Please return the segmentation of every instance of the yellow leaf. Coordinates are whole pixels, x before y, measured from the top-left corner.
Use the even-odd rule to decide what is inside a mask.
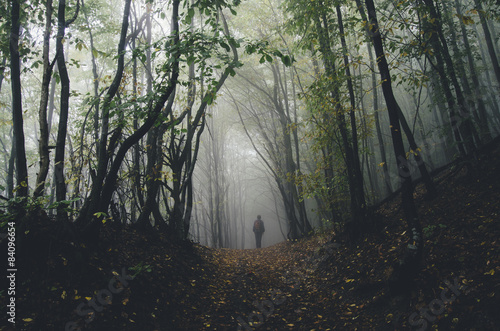
[[[31,318],[24,318],[23,321],[26,322],[30,322],[34,320]]]
[[[63,291],[61,295],[61,298],[64,299],[67,297],[66,291]]]
[[[86,300],[90,301],[92,298],[93,297],[85,297]]]
[[[484,273],[486,275],[494,275],[495,272],[494,269],[492,269],[488,272]]]
[[[77,300],[81,298],[81,296],[76,296],[75,295],[74,300]]]

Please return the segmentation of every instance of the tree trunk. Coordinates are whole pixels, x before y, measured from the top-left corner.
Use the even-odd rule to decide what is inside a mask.
[[[499,126],[500,124],[500,106],[497,100],[496,96],[496,92],[495,89],[493,95],[490,94],[490,100],[489,100],[492,104],[492,111],[495,116],[496,121]],[[481,54],[481,59],[485,67],[486,66],[489,65],[488,64],[486,60],[487,59],[483,43],[479,42],[478,42],[480,54]],[[490,71],[488,70],[484,70],[484,74],[486,79],[486,86],[490,87],[490,90],[494,85],[491,78]],[[476,26],[474,25],[473,24],[473,28],[477,37],[479,38],[480,37],[479,32]]]
[[[6,61],[7,60],[6,56],[2,54],[3,55],[2,58],[0,65],[0,91],[1,93],[3,83],[5,76],[4,76]]]
[[[64,173],[65,153],[66,143],[67,125],[69,109],[70,81],[65,61],[64,48],[64,43],[65,31],[67,24],[65,16],[66,8],[66,0],[60,0],[58,10],[58,28],[56,42],[56,55],[61,84],[60,109],[58,129],[55,152],[54,164],[54,168],[56,183],[56,201],[59,202],[66,200],[66,186]],[[66,206],[63,204],[59,204],[57,210],[57,216],[60,221],[67,220]]]
[[[47,0],[45,13],[46,19],[43,46],[43,73],[41,89],[41,96],[39,110],[39,119],[40,133],[39,148],[40,166],[33,195],[35,198],[44,195],[45,189],[45,184],[49,169],[50,160],[49,151],[49,128],[47,118],[47,112],[49,96],[49,89],[52,71],[52,66],[49,62],[49,54],[52,19],[52,0]]]
[[[372,153],[363,153],[363,162],[367,161],[366,162],[366,168],[371,190],[372,201],[374,196],[381,193],[378,181],[374,174],[376,173],[376,162],[375,160],[373,139],[368,136],[369,128],[367,124],[367,120],[368,116],[364,102],[364,89],[362,79],[359,83],[359,87],[358,92],[360,96],[360,100],[362,115],[361,120],[363,129],[365,132],[363,140],[363,149],[370,151]],[[362,77],[362,70],[359,66],[359,76]],[[363,165],[361,168],[363,169]]]
[[[161,143],[159,147],[158,142],[164,134],[165,129],[153,128],[148,132],[146,140],[146,156],[147,160],[146,169],[146,198],[141,205],[142,209],[137,222],[144,225],[149,225],[150,215],[159,206],[156,202],[160,187],[161,173],[160,171],[163,165],[162,158]],[[146,92],[148,96],[152,93],[153,85],[151,55],[151,4],[147,2],[146,9],[146,45],[148,46],[146,50]],[[155,224],[163,221],[156,211]],[[137,142],[134,146],[137,148]],[[135,171],[138,171],[137,166]]]
[[[120,85],[124,69],[125,47],[125,40],[127,33],[129,23],[128,19],[130,12],[130,0],[127,0],[125,4],[125,8],[123,16],[121,34],[117,52],[119,55],[117,69],[113,80],[103,100],[101,130],[97,152],[98,158],[96,177],[93,182],[91,195],[90,198],[90,208],[91,214],[87,216],[89,217],[93,216],[95,212],[99,211],[103,212],[107,212],[107,206],[102,210],[98,210],[101,203],[100,195],[103,190],[103,184],[107,173],[110,155],[113,151],[107,149],[109,129],[109,116],[111,108],[111,102],[117,92]]]
[[[403,286],[409,282],[416,274],[420,269],[423,251],[422,231],[416,207],[413,200],[412,179],[408,168],[400,126],[399,114],[401,113],[400,107],[395,98],[393,92],[390,72],[385,53],[380,32],[373,0],[365,0],[366,5],[370,21],[366,25],[373,42],[375,50],[382,83],[382,89],[388,110],[390,122],[391,135],[400,178],[402,182],[402,206],[408,226],[409,243],[404,258],[396,269],[395,277],[396,285]],[[359,10],[364,11],[362,6],[360,0],[356,0]]]
[[[357,191],[356,163],[355,161],[353,149],[349,141],[347,131],[347,127],[340,99],[340,91],[338,86],[332,87],[331,96],[335,103],[335,115],[338,127],[341,135],[349,186],[350,198],[351,220],[355,226],[357,232],[362,231],[365,221],[365,207]],[[337,75],[332,51],[330,45],[328,44],[330,40],[328,28],[328,21],[325,13],[314,13],[314,21],[319,37],[319,42],[325,68],[325,71],[329,77],[335,78]],[[323,6],[321,0],[316,10],[320,10]]]
[[[474,0],[475,5],[479,15],[485,38],[486,43],[492,64],[498,83],[500,84],[500,67],[493,43],[492,37],[489,29],[485,15],[485,12],[483,8],[480,0]]]
[[[364,179],[360,164],[358,142],[357,125],[355,115],[356,102],[355,101],[355,96],[350,69],[349,57],[348,56],[349,52],[347,46],[344,33],[343,20],[340,5],[336,5],[336,9],[343,55],[344,63],[350,102],[350,107],[349,112],[351,128],[352,152],[352,162],[354,167],[353,172],[353,186],[355,190],[356,202],[357,206],[356,207],[360,209],[359,213],[360,219],[356,219],[356,222],[359,222],[362,227],[366,226],[365,222],[366,222],[368,216],[366,214],[366,204],[364,190]]]
[[[464,46],[470,71],[471,79],[474,87],[470,86],[462,59],[458,59],[457,69],[463,85],[464,90],[469,92],[467,98],[470,108],[474,113],[476,122],[480,129],[481,133],[481,138],[488,141],[492,139],[488,126],[486,116],[486,108],[480,93],[480,87],[475,68],[468,38],[464,22],[463,24],[461,9],[458,0],[455,0],[455,5],[458,16],[460,17],[459,22],[461,29]],[[454,54],[460,54],[460,51],[458,47],[459,43],[455,30],[452,18],[447,14],[446,15],[446,20],[450,28],[451,42]],[[447,13],[452,13],[445,1],[443,4],[444,11]],[[476,111],[476,102],[477,104],[477,111]]]
[[[306,231],[308,232],[312,230],[311,224],[310,224],[303,194],[303,187],[302,183],[298,183],[298,185],[296,180],[297,191],[299,199],[298,204],[299,211],[303,224],[305,224]],[[295,151],[295,163],[297,175],[300,181],[302,176],[300,157],[301,153],[300,154],[298,131],[298,126],[292,130],[293,134],[294,145]],[[292,70],[291,85],[292,83],[293,107],[293,122],[297,124],[298,123],[297,108],[295,84],[295,80],[293,78],[293,72]]]
[[[381,129],[379,111],[378,93],[378,89],[375,70],[376,62],[374,58],[372,49],[373,45],[371,43],[367,43],[367,47],[371,65],[373,66],[371,73],[373,100],[375,123],[377,138],[379,145],[379,149],[381,157],[382,170],[386,189],[386,194],[392,193],[393,191],[391,180],[389,173],[387,158],[385,149],[385,145]],[[362,19],[366,20],[365,18]]]
[[[474,144],[473,133],[474,129],[472,125],[470,112],[468,108],[461,88],[459,84],[452,59],[448,49],[447,42],[442,29],[442,19],[439,14],[433,0],[421,0],[425,7],[429,12],[430,16],[425,19],[424,24],[424,32],[426,32],[431,43],[435,51],[436,60],[440,55],[446,64],[447,75],[444,70],[444,65],[437,68],[442,80],[443,86],[446,85],[445,80],[448,82],[448,74],[455,91],[456,97],[458,114],[455,123],[458,127],[466,147],[469,155],[473,154],[476,149]]]
[[[22,98],[20,60],[19,48],[20,26],[20,0],[12,0],[11,16],[12,26],[11,25],[9,46],[10,54],[11,76],[12,108],[13,130],[15,158],[16,162],[17,180],[16,196],[21,197],[28,197],[28,174],[26,156],[24,135],[23,120]]]
[[[420,153],[419,148],[416,142],[412,131],[409,126],[405,117],[400,108],[399,119],[409,143],[412,154],[418,167],[427,191],[427,195],[430,197],[434,197],[436,193],[435,186]]]
[[[100,110],[99,112],[100,103],[98,102],[99,98],[99,86],[100,80],[97,69],[97,62],[94,53],[95,48],[93,35],[88,16],[87,15],[86,10],[83,11],[85,18],[89,35],[90,47],[91,52],[90,53],[92,65],[93,86],[94,98],[95,98],[94,109],[93,124],[94,142],[96,146],[99,146],[99,118]],[[132,88],[136,88],[135,84]]]
[[[9,156],[7,172],[6,184],[7,194],[7,198],[12,199],[14,196],[14,185],[16,153],[16,144],[14,143],[13,142],[12,147]],[[13,132],[12,134],[12,139],[13,137]]]
[[[299,193],[295,179],[297,166],[293,159],[292,136],[290,132],[291,128],[291,123],[289,111],[288,98],[286,91],[282,88],[280,93],[279,87],[282,81],[278,65],[274,64],[271,67],[273,74],[274,82],[273,95],[269,96],[276,112],[277,112],[281,128],[280,133],[283,145],[284,161],[284,169],[287,178],[283,179],[284,187],[288,195],[291,218],[297,225],[301,233],[304,234],[308,232],[312,229],[307,218],[305,211],[300,203]],[[298,218],[296,212],[298,212]]]
[[[157,127],[150,130],[147,135],[146,146],[147,146],[146,151],[147,162],[146,169],[146,180],[145,184],[146,188],[146,200],[142,206],[142,210],[138,218],[137,223],[144,225],[150,225],[150,214],[158,207],[157,198],[159,192],[162,172],[161,171],[163,163],[162,158],[161,144],[158,142],[163,141],[161,137],[164,133],[164,129]],[[157,225],[164,220],[162,219],[155,219],[155,224]]]

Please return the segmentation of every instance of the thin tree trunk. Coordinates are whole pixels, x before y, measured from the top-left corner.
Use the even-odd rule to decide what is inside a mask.
[[[117,54],[118,54],[118,61],[117,70],[113,81],[108,90],[103,103],[103,111],[102,118],[100,139],[97,152],[98,154],[98,158],[97,173],[93,181],[89,204],[87,208],[83,208],[81,216],[87,220],[91,220],[96,212],[100,211],[99,206],[101,203],[101,194],[103,190],[103,184],[108,168],[109,158],[109,154],[106,147],[107,147],[109,127],[109,116],[111,104],[111,101],[117,92],[122,78],[124,68],[125,46],[125,40],[129,24],[128,19],[130,11],[130,6],[131,0],[127,0],[125,4],[122,22],[122,26]],[[107,212],[107,208],[103,212]]]
[[[490,101],[492,104],[492,111],[495,116],[496,121],[498,126],[499,124],[500,126],[500,106],[498,103],[496,95],[492,95],[490,93]],[[482,61],[485,66],[489,65],[488,64],[486,60],[486,56],[484,48],[483,43],[479,42],[479,49],[481,56]],[[486,78],[486,82],[488,87],[492,87],[494,86],[490,75],[490,71],[488,70],[484,70],[484,74]],[[479,32],[476,26],[474,25],[473,24],[473,28],[477,37],[479,38]]]
[[[337,120],[337,124],[341,135],[344,152],[350,195],[351,220],[355,226],[357,232],[362,231],[365,218],[364,211],[364,206],[360,204],[357,193],[354,155],[353,150],[348,138],[347,127],[340,99],[340,92],[338,87],[333,87],[331,93],[332,100],[335,100],[335,116]],[[315,13],[314,20],[319,36],[319,42],[325,68],[327,75],[332,78],[337,77],[335,66],[333,58],[333,53],[329,44],[330,38],[328,28],[328,21],[325,13]],[[323,8],[321,0],[315,10]]]
[[[52,71],[52,66],[49,62],[49,56],[52,13],[52,0],[47,0],[46,5],[45,18],[46,22],[45,26],[43,46],[43,75],[41,89],[41,96],[39,110],[39,120],[40,132],[39,147],[40,167],[33,196],[36,198],[43,195],[45,191],[45,184],[49,169],[50,162],[49,151],[49,127],[47,119],[47,112],[49,97],[49,89]]]
[[[444,80],[448,81],[448,74],[455,91],[458,110],[458,114],[457,123],[469,155],[475,152],[476,148],[474,144],[473,133],[474,129],[472,125],[470,112],[468,108],[461,88],[459,84],[452,59],[448,47],[446,39],[444,36],[442,26],[442,18],[438,12],[437,8],[434,4],[434,0],[421,0],[425,5],[426,9],[429,10],[430,18],[425,19],[424,27],[424,31],[429,34],[429,39],[436,53],[436,59],[440,54],[446,64],[447,71],[447,75],[444,71],[444,67],[438,68],[444,88],[445,83]],[[429,28],[429,31],[425,31]]]
[[[362,79],[359,83],[359,91],[362,116],[361,118],[363,129],[365,132],[363,141],[363,149],[370,151],[370,153],[363,153],[363,158],[364,160],[366,155],[366,168],[371,190],[371,198],[376,194],[380,194],[380,189],[379,184],[377,179],[374,175],[376,172],[376,163],[374,153],[373,154],[374,149],[373,140],[368,135],[369,128],[366,120],[368,116],[365,109],[364,98],[363,94],[364,88]],[[359,69],[359,76],[362,77],[362,71],[360,66]]]
[[[477,75],[466,29],[462,19],[459,19],[462,34],[462,38],[470,71],[471,78],[474,88],[471,87],[467,78],[464,66],[461,59],[459,61],[458,68],[464,89],[470,93],[467,99],[469,102],[471,109],[475,109],[476,100],[477,102],[478,116],[476,116],[476,121],[479,126],[481,133],[481,138],[488,141],[492,139],[488,126],[486,116],[486,108],[480,92],[480,84]],[[447,15],[447,21],[450,28],[453,50],[455,54],[460,54],[460,50],[458,48],[458,39],[455,32],[452,19]],[[460,5],[458,0],[455,0],[455,6],[458,16],[462,16]],[[447,12],[451,12],[445,2],[443,2],[444,10]]]
[[[22,96],[19,46],[20,28],[20,0],[12,0],[11,16],[12,26],[11,25],[9,46],[10,54],[11,76],[12,108],[13,130],[14,138],[17,182],[17,187],[16,196],[23,197],[28,197],[28,174],[26,156],[23,122]]]
[[[61,84],[60,108],[58,130],[55,153],[54,164],[54,168],[56,183],[56,201],[59,202],[66,200],[66,186],[64,173],[65,153],[66,143],[67,125],[69,109],[70,81],[65,61],[64,48],[64,43],[65,31],[67,24],[65,16],[66,10],[66,0],[60,0],[58,10],[58,28],[56,42],[56,55]],[[64,204],[59,204],[57,211],[57,216],[60,221],[67,220],[67,215]]]
[[[474,0],[475,5],[478,12],[483,30],[488,50],[492,64],[498,82],[500,85],[500,67],[493,43],[492,37],[486,20],[485,13],[480,0]]]
[[[15,172],[16,150],[16,144],[14,143],[13,142],[12,147],[9,156],[7,172],[6,186],[7,192],[7,198],[12,199],[14,196],[14,182]],[[12,134],[12,139],[13,137],[13,132]]]
[[[309,220],[305,203],[305,199],[303,197],[303,187],[302,183],[298,183],[300,184],[296,184],[299,198],[299,211],[307,232],[311,231],[312,227]],[[295,162],[297,174],[299,176],[299,180],[301,180],[302,175],[300,158],[301,152],[300,154],[298,131],[298,126],[293,130],[293,137],[295,145]],[[296,97],[295,82],[293,74],[293,70],[291,79],[293,100],[293,109],[294,123],[298,123],[297,109],[296,104],[297,106]]]
[[[462,20],[458,20],[460,25],[465,49],[470,72],[472,81],[474,86],[473,97],[477,98],[480,121],[481,132],[487,140],[491,139],[491,133],[489,130],[487,122],[487,113],[481,90],[481,86],[475,64],[475,61],[473,57],[465,25]],[[461,8],[459,0],[455,0],[455,5],[458,16],[462,15]]]
[[[388,110],[391,128],[390,128],[399,176],[402,182],[402,207],[406,218],[410,243],[407,248],[404,258],[396,269],[395,279],[398,285],[403,285],[407,283],[420,269],[423,251],[422,231],[416,207],[413,200],[412,179],[408,168],[400,126],[399,114],[401,113],[400,107],[395,98],[393,92],[390,72],[384,49],[373,0],[365,0],[366,5],[370,21],[366,25],[373,42],[375,50],[382,83],[382,89]],[[356,0],[360,12],[364,10],[359,0]]]
[[[367,43],[367,47],[371,65],[373,66],[371,72],[372,72],[371,77],[372,84],[373,102],[374,111],[375,123],[377,138],[379,145],[379,149],[381,158],[382,170],[386,189],[386,193],[389,194],[393,192],[391,180],[389,173],[387,158],[385,149],[385,145],[381,129],[380,121],[378,95],[378,89],[375,70],[376,66],[376,62],[374,58],[372,49],[373,45],[371,43]]]
[[[7,60],[6,56],[2,56],[2,60],[0,66],[0,91],[1,93],[3,83],[5,76],[4,76],[6,61]]]
[[[356,103],[355,102],[355,96],[350,69],[349,57],[348,56],[349,52],[348,50],[344,32],[343,21],[340,4],[337,4],[336,9],[340,36],[343,53],[344,64],[345,68],[345,74],[347,78],[347,85],[349,94],[350,104],[349,114],[350,118],[352,147],[353,175],[354,185],[357,204],[357,208],[360,208],[360,214],[361,218],[357,222],[364,223],[367,217],[365,208],[366,204],[364,190],[364,182],[363,175],[360,164],[359,155],[358,141],[357,126],[355,114]]]
[[[400,108],[399,109],[399,119],[404,132],[408,140],[411,150],[411,155],[412,153],[416,162],[423,180],[426,187],[427,193],[429,197],[433,197],[436,193],[435,186],[425,164],[424,160],[423,160],[418,146],[416,142],[412,131],[409,126],[405,117]]]
[[[159,136],[164,134],[164,129],[156,128],[152,128],[148,133],[146,139],[146,157],[147,161],[146,166],[146,198],[144,202],[141,206],[143,207],[138,219],[138,223],[144,225],[149,225],[150,215],[158,206],[156,202],[160,186],[159,184],[161,179],[161,169],[163,164],[161,147],[158,146],[158,142],[161,138]],[[151,72],[152,68],[151,49],[151,5],[149,2],[146,6],[146,43],[147,47],[146,52],[146,61],[145,65],[146,69],[146,94],[151,96],[153,79]],[[155,218],[157,223],[163,221]],[[159,212],[155,214],[158,216]]]
[[[97,70],[97,63],[95,55],[95,51],[94,40],[93,35],[88,16],[85,9],[83,10],[88,30],[89,35],[90,47],[91,51],[90,53],[92,65],[93,85],[94,99],[95,97],[94,110],[93,124],[94,132],[94,142],[96,146],[99,146],[99,118],[100,110],[99,112],[100,103],[98,102],[99,96],[99,85],[100,81],[99,76]],[[136,88],[135,84],[133,88]]]

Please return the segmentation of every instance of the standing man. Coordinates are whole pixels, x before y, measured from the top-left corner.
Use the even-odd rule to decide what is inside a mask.
[[[256,242],[256,246],[257,248],[261,248],[261,242],[262,236],[265,231],[264,224],[262,220],[261,219],[261,215],[258,215],[257,218],[258,219],[254,221],[253,231],[255,234]]]

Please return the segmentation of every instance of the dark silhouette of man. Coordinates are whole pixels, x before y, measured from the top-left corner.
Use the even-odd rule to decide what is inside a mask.
[[[257,218],[258,219],[254,221],[253,231],[255,234],[256,242],[256,246],[257,248],[261,248],[261,241],[263,233],[265,232],[264,223],[261,218],[261,215],[258,215]]]

